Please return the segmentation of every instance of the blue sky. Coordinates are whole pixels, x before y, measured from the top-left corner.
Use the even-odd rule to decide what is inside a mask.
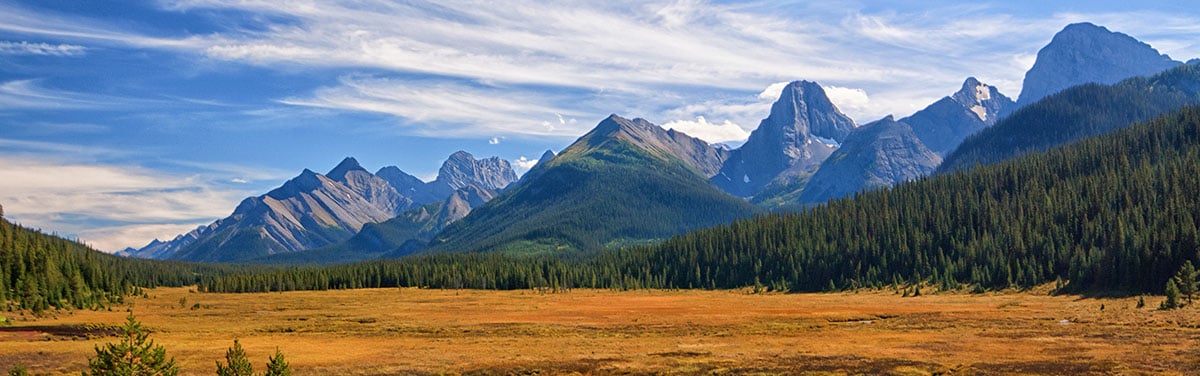
[[[451,152],[465,150],[479,157],[498,156],[528,167],[546,149],[560,150],[610,113],[643,118],[716,142],[741,140],[764,118],[781,82],[804,79],[820,82],[842,110],[862,124],[891,113],[903,117],[958,89],[965,77],[975,76],[1014,99],[1038,49],[1067,23],[1088,21],[1135,36],[1180,61],[1200,56],[1200,10],[1180,1],[1051,1],[781,2],[524,2],[437,2],[232,0],[94,1],[57,0],[0,2],[0,202],[11,220],[83,240],[108,252],[172,236],[229,214],[243,197],[261,194],[307,168],[325,172],[346,156],[355,156],[370,170],[391,164],[428,181]]]

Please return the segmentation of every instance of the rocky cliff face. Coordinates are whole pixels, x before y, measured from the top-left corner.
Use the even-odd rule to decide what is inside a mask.
[[[841,148],[834,152],[811,178],[800,195],[799,200],[804,203],[821,203],[833,198],[845,197],[859,191],[889,186],[930,174],[941,162],[941,157],[924,146],[907,124],[896,121],[890,116],[881,120],[865,125],[847,137]]]
[[[817,83],[806,81],[795,81],[784,88],[779,99],[772,106],[770,114],[751,134],[747,142],[739,148],[734,150],[711,181],[726,192],[743,197],[753,196],[769,184],[777,180],[810,175],[820,165],[855,128],[855,123],[832,104],[821,87]]]
[[[518,177],[508,161],[495,157],[477,160],[469,153],[460,151],[453,154],[443,164],[436,179],[417,190],[418,201],[431,202],[443,200],[457,190],[471,186],[475,186],[484,190],[498,191],[517,181]]]
[[[1050,43],[1039,51],[1034,66],[1027,72],[1017,105],[1022,107],[1067,88],[1087,83],[1112,84],[1129,77],[1151,75],[1182,64],[1162,54],[1149,45],[1122,33],[1112,32],[1105,28],[1089,23],[1070,24],[1053,37]]]
[[[938,101],[900,121],[911,126],[914,133],[929,149],[943,156],[955,148],[968,136],[995,123],[999,117],[1012,111],[1016,105],[1013,101],[999,92],[996,88],[980,82],[973,77],[966,79],[959,91]]]

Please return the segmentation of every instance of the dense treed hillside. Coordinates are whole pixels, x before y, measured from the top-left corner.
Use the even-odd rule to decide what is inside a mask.
[[[1102,134],[1162,115],[1187,105],[1200,103],[1200,64],[1190,63],[1153,76],[1131,78],[1112,85],[1087,84],[1068,89],[1022,108],[993,125],[968,138],[955,150],[946,156],[938,171],[943,172],[961,170],[980,164],[995,163],[1031,152],[1042,151],[1088,137]]]
[[[1200,110],[1194,106],[1140,125],[1064,147],[1002,163],[926,179],[844,199],[800,213],[763,216],[676,237],[662,244],[607,252],[588,258],[515,257],[496,254],[447,254],[352,265],[235,275],[206,281],[208,291],[244,291],[399,286],[497,288],[560,287],[675,287],[728,288],[760,284],[777,289],[812,291],[928,281],[952,288],[968,283],[983,289],[1028,286],[1063,278],[1076,291],[1157,292],[1185,260],[1200,260]]]
[[[93,250],[82,244],[22,227],[0,217],[0,310],[24,309],[39,311],[51,308],[97,308],[123,301],[123,297],[137,292],[140,287],[183,286],[197,283],[202,275],[217,275],[219,267],[122,258]]]

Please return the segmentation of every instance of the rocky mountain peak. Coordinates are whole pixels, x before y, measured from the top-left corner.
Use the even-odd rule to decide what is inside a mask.
[[[891,115],[856,129],[811,178],[800,195],[799,200],[804,203],[821,203],[833,198],[843,197],[862,190],[889,186],[930,174],[941,161],[941,157],[924,146],[907,124],[895,120]]]
[[[1000,118],[1015,109],[1014,101],[998,91],[995,87],[981,82],[973,77],[968,77],[957,92],[936,102],[900,121],[909,125],[918,138],[930,149],[939,154],[945,154],[957,147],[965,138],[994,123]]]
[[[553,151],[548,149],[541,156],[538,161],[539,164],[547,162],[551,159],[555,157],[556,155]]]
[[[819,84],[809,81],[793,81],[783,89],[779,98],[772,106],[770,114],[765,123],[782,129],[784,133],[793,136],[795,141],[801,141],[811,135],[840,142],[855,128],[854,122],[840,112],[827,96],[825,91]]]
[[[614,114],[601,121],[591,132],[581,137],[577,143],[582,142],[588,145],[595,146],[613,139],[623,140],[649,152],[667,158],[676,158],[687,164],[697,172],[705,177],[711,177],[716,173],[727,156],[726,151],[716,149],[704,141],[674,130],[667,130],[644,119],[639,118],[627,119]]]
[[[338,165],[328,172],[326,176],[336,181],[345,181],[346,174],[353,171],[361,171],[370,173],[366,169],[362,167],[356,159],[352,157],[347,157],[341,161]]]
[[[480,160],[476,160],[469,152],[459,151],[452,154],[440,169],[437,181],[443,182],[453,190],[457,190],[476,183],[483,188],[491,190],[498,190],[517,180],[517,176],[508,161],[495,157]]]
[[[375,175],[385,180],[395,189],[402,194],[409,195],[420,187],[426,183],[418,178],[407,173],[395,166],[386,166],[377,171]]]
[[[1147,44],[1125,34],[1111,31],[1106,28],[1089,23],[1075,23],[1067,26],[1053,37],[1049,44],[1039,51],[1034,66],[1026,73],[1021,94],[1017,102],[1018,106],[1024,106],[1067,88],[1087,83],[1111,84],[1130,77],[1154,74],[1181,64]]]
[[[806,176],[812,173],[855,128],[855,123],[832,103],[820,85],[810,81],[795,81],[785,87],[777,101],[772,105],[770,113],[751,134],[747,142],[733,152],[712,181],[728,193],[743,197],[754,196],[771,182]]]

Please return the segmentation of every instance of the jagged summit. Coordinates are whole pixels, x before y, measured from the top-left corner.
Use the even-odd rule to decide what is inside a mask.
[[[832,103],[820,85],[810,81],[795,81],[785,87],[777,101],[772,105],[770,113],[751,134],[747,142],[733,152],[711,181],[725,191],[740,197],[749,197],[758,193],[770,183],[796,179],[802,179],[814,172],[817,168],[855,128],[855,123]]]
[[[809,134],[839,142],[843,141],[855,127],[854,123],[848,117],[841,113],[829,99],[824,89],[815,82],[803,80],[790,82],[782,91],[780,97],[772,106],[769,119],[776,120],[771,124],[796,127],[797,136],[803,137]]]
[[[994,87],[981,82],[973,77],[968,77],[957,92],[940,100],[900,121],[910,125],[915,135],[930,149],[939,154],[945,154],[957,147],[965,138],[992,124],[1015,108],[1014,102],[1002,94]]]
[[[326,174],[328,178],[338,181],[344,181],[346,174],[352,171],[358,171],[369,172],[359,164],[359,163],[354,157],[348,157],[344,159],[335,167]]]
[[[1111,84],[1130,77],[1154,74],[1181,64],[1147,44],[1125,34],[1111,31],[1104,27],[1089,23],[1075,23],[1067,26],[1055,35],[1050,42],[1038,52],[1035,64],[1026,74],[1017,104],[1024,106],[1067,88],[1087,83]]]

